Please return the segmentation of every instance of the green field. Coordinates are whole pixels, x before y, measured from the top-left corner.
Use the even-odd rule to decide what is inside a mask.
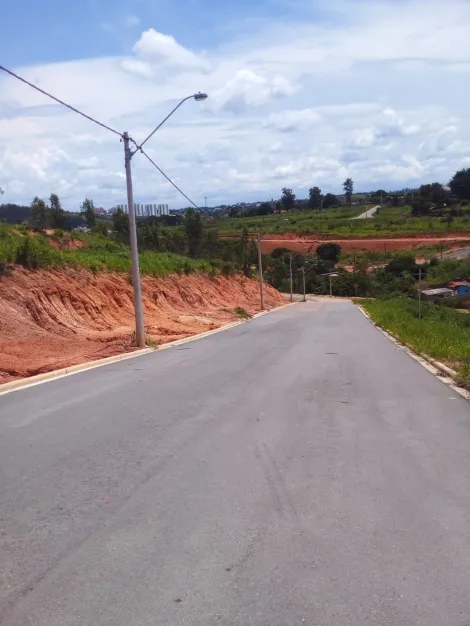
[[[272,233],[294,233],[307,236],[314,234],[356,237],[410,234],[470,231],[470,208],[464,210],[463,216],[454,218],[450,225],[444,217],[411,217],[410,207],[383,207],[378,215],[372,218],[358,220],[350,219],[366,211],[369,207],[362,206],[334,208],[322,212],[316,211],[292,211],[288,213],[263,216],[219,219],[207,222],[207,228],[217,230],[220,234],[240,233],[245,227],[249,232]]]
[[[378,325],[391,332],[418,353],[427,355],[448,365],[458,372],[458,383],[470,390],[470,315],[437,305],[426,303],[422,304],[422,319],[418,319],[418,301],[403,297],[397,297],[389,300],[362,300],[360,303]]]
[[[47,237],[41,234],[28,235],[25,226],[14,227],[7,225],[0,225],[0,272],[5,271],[6,265],[16,263],[32,269],[41,268],[54,268],[66,266],[81,267],[95,271],[103,270],[129,272],[131,268],[130,253],[129,247],[96,234],[87,234],[81,233],[72,237],[83,243],[84,247],[73,249],[66,249],[70,241],[70,236],[66,239],[59,237]],[[194,271],[210,272],[212,266],[206,261],[166,252],[143,251],[139,255],[141,273],[157,276]],[[64,249],[57,248],[50,244],[55,241]]]

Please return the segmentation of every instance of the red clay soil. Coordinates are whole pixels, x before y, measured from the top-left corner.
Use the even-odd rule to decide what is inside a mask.
[[[134,328],[132,288],[126,275],[105,272],[95,275],[85,270],[42,270],[32,271],[17,267],[8,275],[0,277],[0,383],[57,369],[133,350],[131,340]],[[142,282],[147,337],[163,343],[219,327],[232,321],[239,319],[233,311],[234,307],[242,307],[252,314],[259,310],[259,284],[255,281],[239,276],[211,280],[208,276],[192,274],[157,278],[144,276]],[[282,304],[283,299],[277,291],[266,284],[265,291],[266,307],[271,308]]]
[[[412,235],[404,237],[385,236],[381,238],[366,237],[362,238],[341,238],[330,236],[313,235],[309,237],[300,237],[294,234],[267,234],[263,236],[261,244],[262,251],[267,254],[277,248],[284,247],[297,252],[306,253],[310,252],[314,253],[317,247],[323,243],[330,242],[335,242],[339,244],[343,251],[357,252],[368,251],[386,252],[411,249],[426,246],[435,246],[441,244],[449,248],[458,248],[470,244],[470,233],[453,233],[449,234],[440,234]]]

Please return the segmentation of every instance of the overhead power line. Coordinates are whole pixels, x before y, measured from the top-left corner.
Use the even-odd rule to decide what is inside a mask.
[[[142,148],[139,148],[140,151],[148,160],[164,177],[168,182],[188,200],[195,208],[199,210],[198,205],[191,200],[166,174],[151,158]]]
[[[0,69],[15,78],[39,92],[85,118],[106,129],[122,137],[122,133],[121,133],[88,115],[84,113],[72,106],[56,97],[30,82],[6,68],[0,65]]]
[[[0,65],[0,69],[15,78],[49,98],[62,105],[92,122],[112,132],[122,138],[123,134],[79,110],[71,105],[63,101],[37,86],[5,67]],[[171,184],[196,208],[200,209],[164,172],[143,150],[142,145],[155,133],[153,132],[144,141],[140,146],[132,139],[131,140],[136,147],[135,152],[140,151],[154,166],[165,178]],[[163,121],[155,130],[156,130],[171,116],[169,115]],[[172,112],[182,104],[183,100]]]

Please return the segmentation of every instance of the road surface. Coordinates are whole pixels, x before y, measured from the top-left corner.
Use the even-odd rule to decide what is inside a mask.
[[[11,626],[209,626],[366,626],[462,626],[470,624],[470,405],[377,331],[351,302],[301,303],[181,347],[103,367],[0,397],[1,555],[0,624]]]
[[[380,205],[377,206],[369,209],[360,215],[350,219],[365,219],[374,217],[377,211],[380,207]]]
[[[466,246],[458,250],[443,253],[443,257],[445,260],[450,259],[463,260],[469,257],[470,257],[470,247]]]

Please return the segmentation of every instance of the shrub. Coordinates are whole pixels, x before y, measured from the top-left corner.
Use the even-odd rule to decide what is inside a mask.
[[[222,275],[226,277],[233,275],[235,271],[233,264],[230,262],[225,262],[222,264],[221,271]]]
[[[245,319],[251,319],[252,316],[242,307],[238,306],[234,309],[235,314],[239,316],[240,318]]]

